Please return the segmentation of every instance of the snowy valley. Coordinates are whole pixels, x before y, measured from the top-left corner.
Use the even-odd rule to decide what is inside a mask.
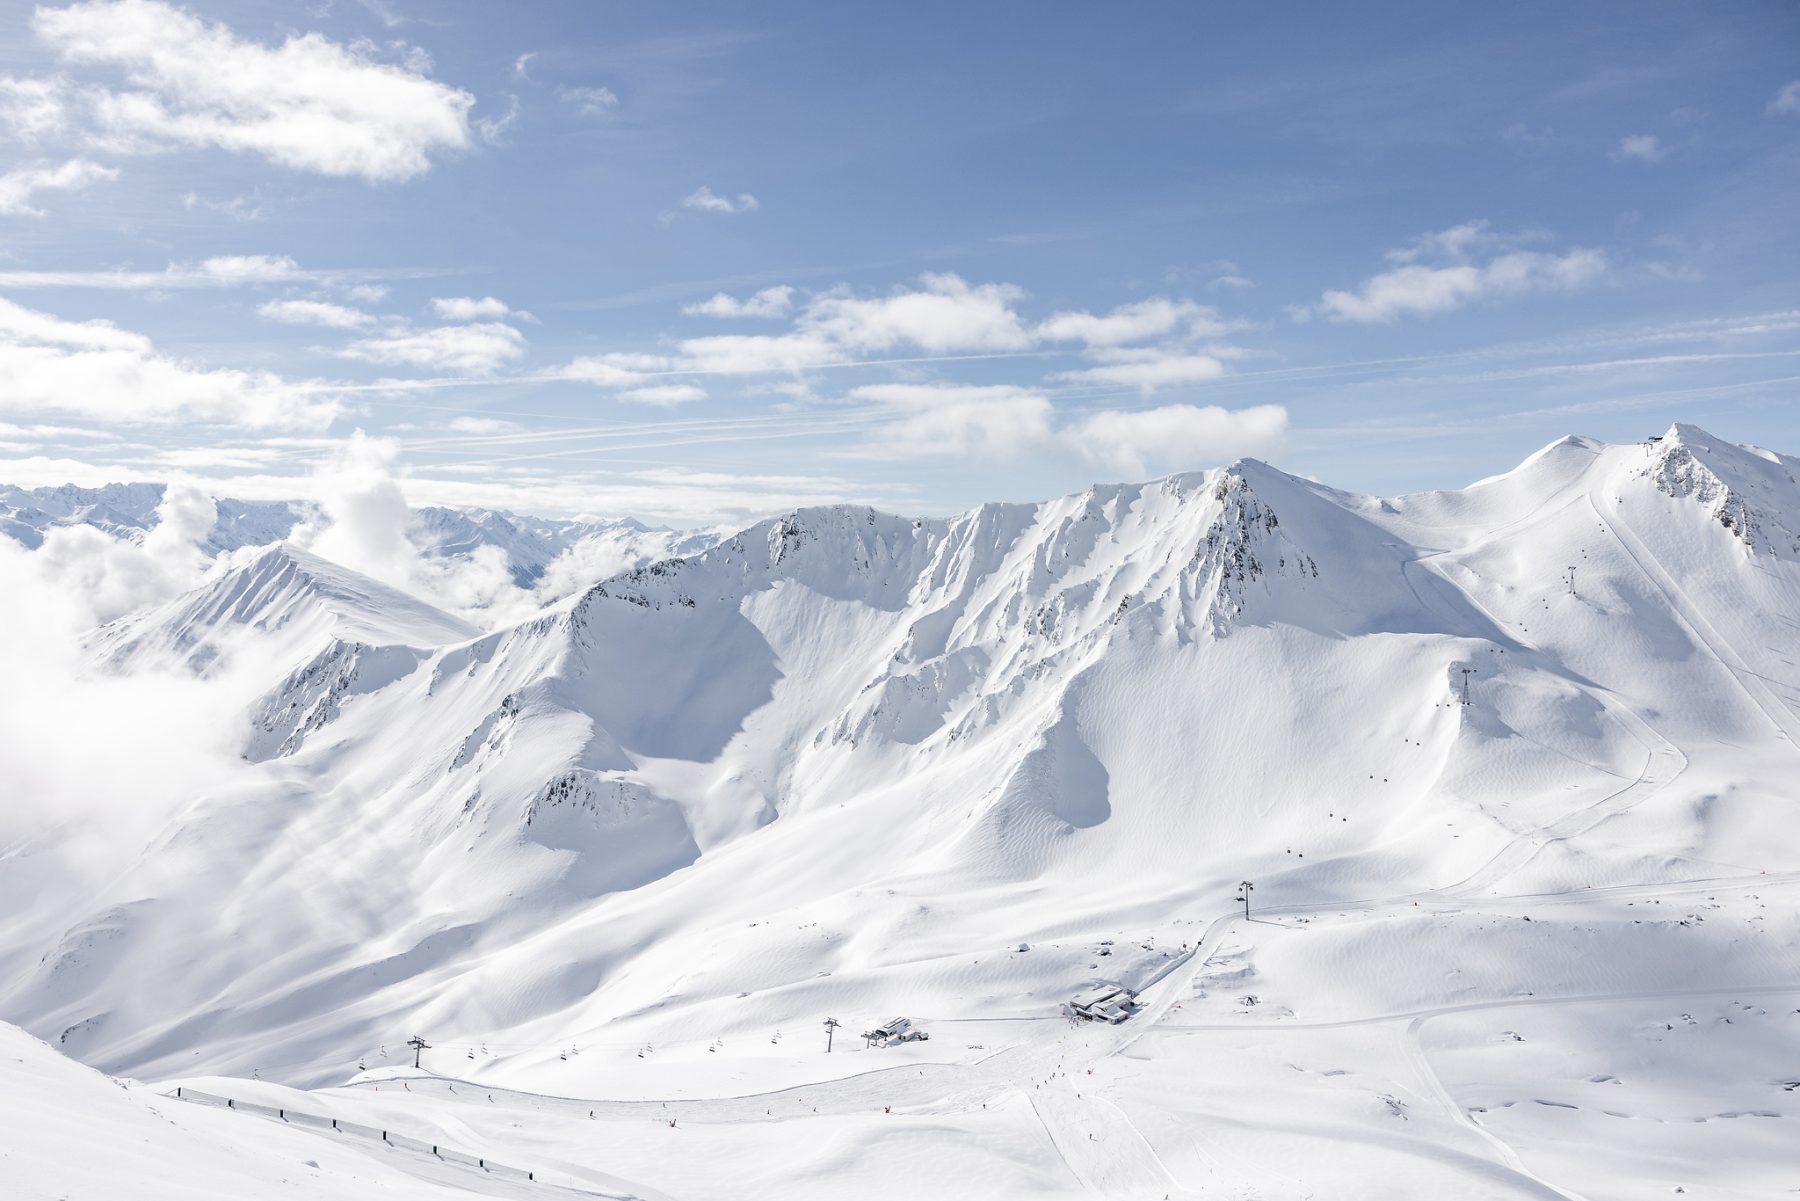
[[[162,678],[219,699],[220,760],[206,787],[105,830],[92,804],[36,814],[0,844],[0,1020],[0,1171],[34,1196],[197,1196],[161,1163],[205,1164],[217,1196],[971,1197],[1763,1198],[1800,1189],[1800,460],[1679,426],[1641,443],[1558,440],[1510,472],[1458,490],[1382,498],[1350,494],[1257,462],[930,519],[841,506],[797,510],[725,536],[426,509],[415,536],[435,558],[498,547],[518,588],[534,589],[576,545],[604,538],[615,567],[520,618],[447,611],[287,540],[310,516],[286,504],[220,503],[199,588],[103,625],[83,645],[94,686]],[[3,490],[4,532],[28,549],[70,521],[142,541],[161,491]],[[1065,1003],[1100,983],[1134,991],[1140,1008],[1119,1025],[1071,1019]],[[902,1013],[931,1037],[872,1047],[857,1034]]]

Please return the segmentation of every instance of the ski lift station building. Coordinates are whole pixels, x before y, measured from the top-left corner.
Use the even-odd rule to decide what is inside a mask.
[[[865,1032],[863,1036],[866,1040],[884,1045],[893,1043],[928,1040],[929,1033],[915,1025],[910,1018],[897,1017]]]
[[[1118,1024],[1130,1017],[1137,1010],[1136,995],[1132,990],[1116,984],[1103,984],[1091,987],[1075,995],[1069,1003],[1070,1011],[1080,1018]]]

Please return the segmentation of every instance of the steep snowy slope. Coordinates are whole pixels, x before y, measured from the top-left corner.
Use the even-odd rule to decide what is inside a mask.
[[[343,635],[261,700],[247,725],[246,754],[264,762],[256,790],[197,799],[130,870],[50,924],[0,927],[1,1010],[92,1064],[142,1074],[252,1070],[309,1085],[401,1059],[400,1040],[422,1029],[466,1076],[571,1096],[694,1089],[771,1087],[864,1068],[788,1049],[829,1013],[853,1023],[911,1012],[939,1026],[931,1053],[950,1056],[995,1102],[1079,1051],[1043,1027],[1075,988],[1099,978],[1155,987],[1154,1025],[1184,1006],[1223,1027],[1266,1020],[1375,1021],[1535,996],[1675,993],[1702,978],[1763,990],[1800,976],[1800,931],[1747,911],[1729,922],[1643,925],[1624,890],[1783,883],[1800,865],[1790,785],[1800,765],[1800,493],[1793,459],[1725,444],[1685,425],[1643,445],[1564,439],[1507,474],[1460,491],[1383,499],[1348,495],[1256,463],[930,521],[829,507],[762,522],[704,552],[614,575],[517,626],[474,638],[376,637],[415,651],[342,664]],[[1387,1179],[1395,1153],[1432,1160],[1403,1195],[1551,1195],[1459,1112],[1413,1126],[1404,1150],[1370,1127],[1368,1179]],[[1343,1121],[1386,1122],[1410,1105],[1450,1105],[1413,1038],[1402,1083],[1377,1050],[1361,1052]],[[1156,1184],[1064,1140],[1074,1113],[1107,1129],[1108,1111],[1033,1106],[1076,1179]],[[1119,1106],[1217,1114],[1212,1100],[1103,1073]],[[1287,924],[1230,923],[1242,879]],[[207,628],[232,604],[196,596],[171,609]],[[1166,1163],[1218,1163],[1165,1129]],[[1566,921],[1542,910],[1550,893],[1595,906]],[[1127,1045],[1085,1041],[1097,1072]]]
[[[254,708],[244,757],[258,760],[293,749],[306,732],[328,724],[351,697],[378,689],[416,669],[432,647],[474,639],[480,630],[413,597],[284,542],[257,552],[193,593],[102,627],[95,640],[95,656],[113,673],[172,669],[231,679],[233,687],[259,692],[281,681],[275,693]]]
[[[838,1000],[877,1007],[897,963],[912,963],[921,996],[940,996],[967,947],[1120,927],[1216,902],[1227,883],[1253,875],[1265,898],[1318,901],[1532,872],[1577,872],[1592,882],[1688,871],[1698,858],[1793,846],[1758,816],[1766,774],[1663,796],[1655,829],[1564,864],[1566,836],[1545,856],[1514,836],[1580,813],[1628,831],[1627,813],[1699,751],[1787,755],[1785,685],[1731,648],[1795,644],[1785,616],[1800,612],[1792,547],[1769,542],[1800,506],[1783,465],[1679,429],[1649,450],[1567,442],[1466,493],[1370,502],[1253,464],[1027,505],[990,505],[950,521],[911,521],[855,509],[808,510],[757,525],[709,552],[613,577],[525,624],[440,652],[343,667],[341,644],[451,642],[470,633],[390,600],[395,627],[348,632],[261,703],[250,754],[281,758],[289,781],[310,781],[284,818],[310,835],[267,833],[276,894],[308,888],[321,843],[354,893],[393,918],[398,978],[432,974],[417,1003],[447,1021],[469,997],[508,995],[496,1025],[542,1018],[569,1032],[627,1021],[650,1039],[731,1027],[738,992],[779,986],[795,1014]],[[294,1012],[303,990],[310,1032],[281,1051],[283,1061],[357,1045],[372,995],[396,978],[337,966],[338,985],[246,977],[207,1004]],[[146,624],[174,646],[266,592],[290,626],[280,581],[308,576],[273,558],[241,585],[218,586]],[[1035,957],[1021,982],[1042,1006],[1082,971],[1080,951]],[[82,1052],[135,1071],[144,1052],[96,1047]],[[789,935],[722,936],[788,914]],[[358,813],[381,812],[385,838],[365,845]],[[55,1022],[107,1001],[60,997]]]
[[[227,569],[198,591],[111,624],[100,632],[99,644],[103,655],[119,668],[145,661],[183,661],[196,671],[206,671],[230,643],[254,642],[257,653],[277,663],[312,654],[331,642],[427,647],[466,640],[480,633],[477,628],[420,600],[286,543],[278,543]]]
[[[384,1141],[321,1132],[316,1125],[265,1119],[161,1096],[133,1082],[111,1080],[66,1058],[14,1027],[0,1023],[0,1180],[9,1198],[75,1201],[194,1201],[211,1197],[226,1201],[279,1196],[321,1201],[379,1196],[436,1201],[481,1197],[543,1197],[546,1186],[392,1146]],[[620,1196],[609,1190],[578,1195]]]

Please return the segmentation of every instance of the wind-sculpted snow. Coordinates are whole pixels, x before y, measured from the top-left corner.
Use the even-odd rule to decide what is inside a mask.
[[[281,544],[267,549],[193,593],[110,625],[98,636],[101,654],[116,667],[146,662],[181,663],[203,674],[247,636],[257,644],[254,653],[267,655],[271,648],[281,648],[282,657],[320,651],[328,641],[427,647],[470,639],[480,632],[473,626],[401,592],[295,547]]]
[[[606,574],[524,621],[482,635],[327,565],[277,557],[106,634],[123,670],[153,649],[197,660],[223,628],[291,656],[242,727],[262,791],[196,798],[145,857],[106,886],[6,927],[0,1011],[107,1069],[154,1073],[265,1069],[299,1084],[342,1080],[362,1062],[399,1063],[398,1039],[426,1029],[483,1078],[580,1096],[625,1073],[775,1054],[829,1013],[848,1022],[924,1014],[959,1055],[955,1021],[1006,1029],[1013,1058],[1077,986],[1195,971],[1181,1003],[1206,1012],[1267,992],[1219,1021],[1475,1003],[1546,987],[1648,991],[1661,976],[1697,988],[1676,944],[1692,930],[1613,909],[1605,922],[1498,928],[1445,907],[1800,870],[1788,783],[1800,767],[1800,496],[1792,460],[1677,427],[1658,441],[1619,447],[1570,438],[1469,489],[1384,499],[1347,494],[1256,462],[926,520],[840,505],[775,516],[696,552]],[[1368,914],[1352,938],[1249,930],[1204,973],[1182,947],[1238,907],[1231,889],[1247,878],[1257,903],[1293,914]],[[1800,961],[1796,936],[1743,914],[1754,944],[1708,929],[1704,971],[1764,986]],[[1417,1121],[1422,1100],[1391,1081],[1364,1089],[1343,1121]],[[205,970],[130,987],[160,948],[209,947]],[[1473,1138],[1464,1117],[1428,1136],[1434,1150]],[[1454,1193],[1466,1148],[1433,1169]],[[1061,1102],[1032,1111],[1055,1128]]]

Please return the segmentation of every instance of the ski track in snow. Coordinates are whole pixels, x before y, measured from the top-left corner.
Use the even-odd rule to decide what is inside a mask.
[[[1651,551],[1625,521],[1607,519],[1591,494],[1586,498],[1594,514],[1631,557],[1645,577],[1661,591],[1683,623],[1731,676],[1746,695],[1765,715],[1781,737],[1800,754],[1800,724],[1790,707],[1767,687],[1762,676],[1750,670],[1730,643],[1719,634],[1692,603],[1685,590],[1673,579]]]
[[[934,1065],[895,1067],[733,1098],[625,1101],[552,1097],[441,1077],[409,1077],[407,1086],[417,1091],[437,1090],[466,1102],[479,1096],[501,1106],[577,1118],[591,1112],[608,1121],[754,1122],[864,1113],[891,1106],[898,1113],[943,1115],[974,1110],[1016,1091],[1027,1097],[1051,1145],[1081,1184],[1100,1197],[1137,1196],[1160,1189],[1174,1197],[1189,1195],[1123,1110],[1097,1091],[1080,1091],[1081,1072],[1149,1036],[1337,1029],[1406,1023],[1401,1048],[1419,1081],[1452,1121],[1474,1134],[1489,1149],[1492,1163],[1528,1186],[1523,1194],[1586,1201],[1583,1197],[1531,1172],[1512,1147],[1476,1122],[1448,1093],[1419,1044],[1420,1031],[1429,1020],[1447,1015],[1524,1007],[1579,1005],[1632,1000],[1800,994],[1800,985],[1643,990],[1584,996],[1515,997],[1334,1021],[1196,1024],[1168,1022],[1167,1015],[1209,959],[1199,951],[1247,920],[1235,912],[1216,917],[1184,964],[1146,992],[1144,1009],[1123,1027],[1075,1026],[1084,1039],[1073,1043],[1069,1034],[1051,1048],[1020,1048],[999,1052],[974,1066]],[[1800,881],[1798,872],[1789,873],[1489,899],[1577,904],[1629,896],[1653,897],[1729,887]],[[1377,912],[1425,900],[1458,901],[1462,885],[1431,893],[1259,911],[1260,921],[1326,912]],[[347,1089],[381,1091],[384,1081],[349,1085]],[[1287,1174],[1266,1163],[1260,1168],[1273,1178]],[[1535,842],[1542,830],[1520,835],[1520,842]],[[1298,1195],[1311,1195],[1297,1179]]]

